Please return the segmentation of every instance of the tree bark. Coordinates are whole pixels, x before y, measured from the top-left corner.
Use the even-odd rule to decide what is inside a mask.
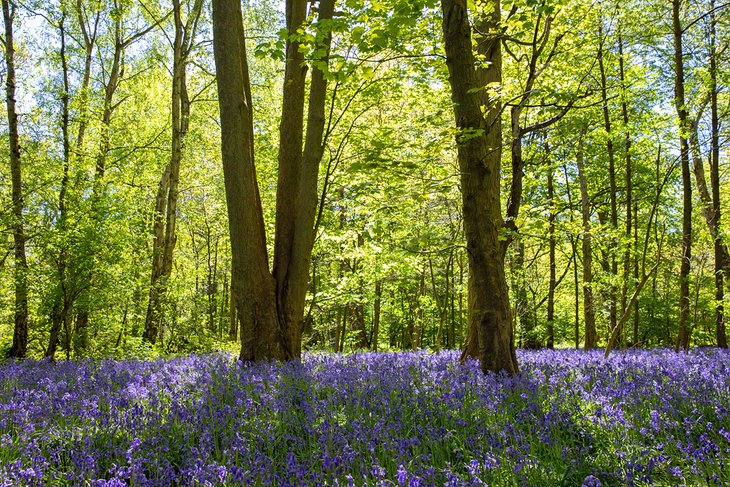
[[[303,149],[305,69],[297,33],[306,17],[306,0],[287,0],[286,8],[287,28],[289,32],[281,124],[280,129],[279,184],[277,191],[277,214],[273,272],[269,270],[263,219],[253,156],[253,128],[248,71],[242,26],[231,25],[242,19],[240,6],[229,0],[215,0],[214,5],[214,45],[221,115],[224,168],[234,266],[232,286],[236,291],[242,340],[241,360],[274,359],[291,360],[300,358],[305,301],[314,236],[314,218],[316,213],[318,172],[324,149],[324,109],[327,91],[327,81],[323,71],[315,66],[310,84],[306,137]],[[316,40],[321,48],[320,62],[328,62],[331,33],[325,25],[319,27]],[[320,22],[331,19],[334,8],[334,0],[320,1],[318,17]]]
[[[685,104],[684,69],[682,46],[682,29],[680,19],[680,8],[681,0],[672,0],[673,38],[674,42],[675,96],[675,106],[677,111],[679,124],[678,129],[680,144],[680,156],[682,172],[683,198],[682,241],[682,251],[680,271],[679,328],[676,346],[677,352],[681,349],[688,350],[689,346],[689,314],[690,308],[689,287],[692,235],[692,198],[691,177],[687,133],[689,129],[687,110]]]
[[[6,68],[6,106],[9,135],[9,152],[12,192],[13,236],[15,301],[13,341],[7,355],[14,358],[23,358],[27,355],[28,333],[28,288],[27,281],[28,267],[25,248],[25,237],[23,217],[23,199],[21,165],[21,159],[16,106],[16,88],[14,34],[13,23],[15,15],[15,5],[8,0],[2,0],[2,7],[5,31],[4,40]]]
[[[306,68],[302,66],[303,54],[299,52],[300,43],[292,36],[304,21],[306,13],[306,0],[287,0],[287,28],[291,34],[287,44],[287,57],[280,132],[279,175],[277,191],[276,230],[273,274],[276,284],[278,318],[284,330],[285,348],[288,359],[298,359],[301,354],[304,311],[314,237],[314,227],[317,204],[317,186],[320,164],[324,152],[325,106],[327,95],[327,80],[323,71],[314,65],[311,76],[306,127],[306,139],[303,144],[304,123],[303,112]],[[317,38],[322,54],[318,62],[328,63],[331,40],[331,32],[323,25],[317,31]],[[318,22],[331,20],[334,9],[334,0],[322,0],[318,8]]]
[[[500,27],[501,9],[499,0],[483,1],[485,19],[480,22],[483,38],[479,40],[485,58],[481,61],[489,66],[478,78],[472,48],[472,34],[465,0],[442,0],[444,40],[457,130],[457,149],[461,183],[464,226],[469,264],[469,308],[468,315],[471,343],[464,348],[467,353],[476,348],[483,373],[502,371],[513,374],[519,371],[515,353],[511,313],[504,269],[503,251],[500,236],[503,226],[500,201],[501,123],[501,103],[498,98],[490,98],[483,94],[481,88],[493,84],[501,84],[501,44]],[[482,115],[482,104],[486,105],[486,116]]]
[[[277,318],[274,280],[269,270],[263,217],[254,161],[252,106],[241,9],[240,3],[236,0],[214,0],[212,4],[214,49],[221,125],[222,157],[232,255],[232,297],[235,302],[242,344],[240,358],[245,361],[273,358],[284,359],[285,355],[281,345],[279,325]]]

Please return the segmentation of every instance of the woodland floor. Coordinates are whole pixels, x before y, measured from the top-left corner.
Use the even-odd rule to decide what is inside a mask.
[[[516,377],[480,374],[476,363],[459,364],[457,351],[347,354],[308,353],[301,363],[241,365],[230,355],[215,354],[146,361],[23,362],[0,365],[0,485],[168,486],[173,485],[406,485],[410,486],[535,485],[730,485],[730,353],[713,349],[694,350],[687,354],[663,350],[618,351],[605,361],[600,351],[518,351],[522,374]]]

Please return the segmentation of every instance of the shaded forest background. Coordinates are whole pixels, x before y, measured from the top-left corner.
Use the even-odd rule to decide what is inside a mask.
[[[686,345],[724,345],[725,274],[730,268],[722,211],[728,208],[727,141],[730,24],[727,4],[649,0],[504,0],[502,7],[503,84],[483,88],[503,101],[503,206],[509,207],[518,176],[522,200],[521,211],[504,225],[507,279],[518,347],[583,346],[592,319],[598,345],[605,345],[614,329],[618,346],[676,346],[679,336],[681,283],[687,285]],[[8,24],[13,20],[22,199],[14,192],[12,163],[0,166],[3,248],[0,264],[0,349],[10,349],[18,313],[18,286],[27,288],[28,356],[144,356],[238,348],[239,335],[231,309],[231,259],[220,149],[220,129],[209,5],[198,0],[173,0],[173,5],[148,0],[3,2],[5,56],[8,60]],[[323,28],[332,35],[315,235],[305,313],[304,350],[461,348],[467,333],[467,271],[453,115],[438,4],[423,0],[347,0],[336,4],[332,20],[309,23],[296,34],[306,61],[317,67],[317,39]],[[286,31],[282,6],[269,0],[243,2],[251,78],[257,170],[267,233],[273,234]],[[0,160],[13,159],[6,105],[2,106]],[[683,60],[684,103],[677,103],[677,59]],[[22,229],[25,262],[18,258],[18,226]],[[687,223],[691,224],[691,256],[682,260],[687,244]],[[680,280],[681,263],[688,264],[689,279]]]

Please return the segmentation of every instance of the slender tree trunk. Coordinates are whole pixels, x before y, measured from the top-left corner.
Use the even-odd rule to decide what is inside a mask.
[[[425,295],[425,269],[422,269],[420,275],[418,289],[414,302],[414,321],[415,327],[413,335],[413,349],[417,350],[422,348],[424,329],[424,315],[422,299]]]
[[[238,341],[238,333],[237,304],[236,306],[237,300],[234,294],[235,290],[233,286],[234,279],[231,276],[229,287],[229,327],[228,336],[230,341]]]
[[[580,290],[578,273],[577,250],[576,239],[571,235],[572,260],[573,262],[574,284],[574,335],[575,349],[580,349],[580,304],[579,300]]]
[[[539,347],[539,341],[535,335],[537,324],[531,309],[532,307],[529,302],[525,268],[525,249],[523,240],[516,240],[514,247],[514,269],[512,269],[512,273],[516,278],[513,285],[516,289],[515,294],[515,312],[519,319],[520,331],[520,347],[531,349],[535,349]]]
[[[724,317],[724,295],[725,277],[730,271],[730,254],[722,236],[721,215],[720,180],[719,162],[720,154],[717,71],[716,22],[714,10],[715,1],[711,0],[710,7],[709,50],[708,48],[710,122],[711,134],[709,159],[710,175],[710,189],[708,190],[704,169],[704,162],[701,152],[698,130],[700,113],[690,126],[690,145],[693,157],[693,165],[696,182],[703,209],[704,216],[713,239],[714,253],[715,299],[715,333],[718,346],[722,348],[727,348],[727,342]]]
[[[484,1],[485,17],[479,21],[482,38],[477,40],[485,57],[482,62],[489,66],[481,77],[477,75],[472,47],[472,34],[465,0],[442,0],[444,41],[456,123],[458,129],[457,146],[460,169],[464,226],[469,264],[469,310],[468,315],[471,343],[464,348],[467,355],[477,348],[482,372],[495,371],[518,372],[510,307],[504,268],[503,250],[500,235],[503,226],[500,201],[501,127],[501,102],[497,99],[487,100],[481,87],[492,83],[501,84],[501,45],[500,28],[501,8],[499,0]],[[482,105],[486,105],[486,117],[482,115]]]
[[[639,311],[639,302],[638,299],[634,302],[633,327],[633,343],[636,348],[640,342],[639,335],[639,324],[640,320]],[[638,216],[638,201],[634,200],[634,206],[633,215],[634,219],[633,232],[633,243],[638,246],[638,227],[639,223]],[[638,283],[639,277],[639,260],[638,255],[634,258],[633,268],[634,281]]]
[[[572,253],[571,257],[573,270],[574,292],[574,341],[575,349],[580,349],[580,306],[579,297],[580,293],[579,276],[577,256],[577,237],[571,233],[570,238],[571,249]],[[571,210],[570,214],[571,224],[574,220],[573,213],[574,209],[570,184],[570,179],[567,170],[567,166],[563,163],[563,170],[566,187],[566,194],[568,201],[568,205]],[[582,154],[579,156],[582,158]]]
[[[60,333],[68,321],[69,301],[73,301],[72,297],[74,284],[67,281],[68,256],[67,247],[68,236],[66,232],[67,206],[66,202],[69,180],[70,153],[69,116],[69,78],[66,51],[65,13],[61,18],[58,26],[60,37],[60,57],[62,68],[63,90],[61,96],[61,124],[63,153],[61,187],[59,192],[57,229],[59,233],[60,247],[57,260],[58,281],[54,291],[54,303],[50,314],[51,326],[49,342],[44,355],[53,361],[60,337]],[[64,345],[67,350],[67,355],[70,355],[70,338],[67,331]]]
[[[173,266],[174,250],[176,243],[177,204],[179,191],[180,166],[182,161],[186,134],[189,126],[190,104],[187,88],[187,60],[193,46],[196,25],[202,8],[202,0],[196,0],[185,22],[183,22],[180,0],[173,0],[173,14],[175,29],[173,44],[173,74],[171,100],[172,135],[171,140],[171,158],[159,185],[155,207],[154,224],[153,264],[148,307],[143,336],[145,340],[153,344],[163,336],[162,322],[164,315],[164,303]]]
[[[552,349],[554,346],[554,320],[555,292],[557,284],[556,273],[556,244],[555,227],[556,213],[554,195],[553,167],[549,164],[547,179],[547,195],[549,207],[549,215],[548,219],[549,223],[548,231],[549,249],[549,284],[547,302],[547,338],[546,347]]]
[[[578,145],[578,149],[576,161],[578,167],[581,199],[583,230],[582,246],[583,262],[583,290],[584,312],[585,340],[584,348],[587,350],[597,346],[597,335],[595,325],[595,316],[593,291],[592,254],[592,247],[590,215],[590,202],[588,193],[587,180],[584,169],[583,137],[585,136],[585,129],[581,129],[580,138]]]
[[[623,45],[623,38],[621,30],[621,25],[619,23],[618,34],[619,60],[619,74],[621,86],[621,106],[622,118],[624,126],[624,144],[626,211],[626,216],[624,237],[626,242],[626,247],[623,258],[623,273],[621,299],[621,309],[626,311],[629,288],[632,272],[632,268],[631,264],[633,251],[636,241],[633,237],[633,216],[632,212],[633,206],[633,192],[631,147],[632,145],[631,135],[629,127],[629,121],[627,97],[626,93],[627,89],[625,75],[625,65]],[[635,335],[633,339],[635,345],[637,338]],[[635,280],[639,276],[633,276]]]
[[[711,152],[710,163],[713,210],[713,220],[715,224],[715,230],[712,235],[714,246],[715,271],[716,333],[717,344],[721,348],[728,348],[724,318],[724,279],[730,272],[730,257],[726,246],[722,238],[720,184],[720,173],[719,169],[720,157],[720,126],[718,108],[718,83],[717,78],[718,72],[717,63],[716,28],[717,21],[715,13],[715,0],[710,1],[710,50],[709,54],[710,62],[710,97],[711,119]]]
[[[677,350],[689,348],[689,315],[690,307],[689,292],[692,234],[692,198],[691,177],[687,133],[689,128],[687,110],[685,104],[684,69],[682,45],[682,30],[680,20],[680,8],[681,0],[672,0],[672,7],[674,51],[675,85],[675,103],[679,121],[680,156],[682,172],[683,198],[682,253],[680,271],[679,322],[679,330],[676,345]]]
[[[604,46],[605,38],[603,30],[603,18],[599,22],[599,42],[598,61],[601,85],[602,111],[605,131],[606,131],[606,150],[608,161],[611,237],[609,244],[608,255],[611,280],[609,294],[609,334],[613,333],[617,325],[617,291],[616,280],[618,273],[616,254],[617,243],[615,234],[618,230],[617,191],[615,161],[615,154],[612,137],[612,126],[608,106],[607,80],[604,62]]]
[[[101,227],[103,218],[102,202],[104,190],[104,181],[107,157],[111,149],[110,141],[111,121],[115,106],[114,97],[121,80],[123,69],[122,63],[125,45],[122,39],[122,19],[118,16],[114,22],[114,52],[108,74],[108,79],[104,84],[104,97],[101,123],[99,152],[96,157],[94,178],[91,199],[91,237],[86,243],[87,247],[79,257],[89,262],[73,264],[89,269],[86,276],[87,288],[79,291],[75,305],[77,310],[75,332],[80,349],[86,348],[91,301],[88,291],[94,280],[95,259],[98,251],[99,239],[98,229]],[[81,153],[87,121],[88,86],[90,81],[91,58],[95,42],[99,15],[97,15],[95,25],[92,32],[88,33],[83,16],[83,7],[79,2],[77,9],[84,39],[85,53],[85,61],[84,74],[80,91],[82,110],[77,137],[76,153]]]
[[[12,192],[13,233],[15,302],[13,339],[11,347],[6,354],[10,357],[23,358],[27,355],[28,333],[28,288],[27,281],[28,267],[25,248],[25,236],[23,218],[23,199],[20,149],[15,94],[16,96],[15,57],[13,23],[15,15],[15,5],[8,0],[2,0],[2,7],[5,31],[4,40],[6,68],[6,106],[9,134],[9,152]]]
[[[382,280],[376,277],[375,286],[375,297],[373,307],[373,329],[371,343],[371,347],[373,351],[378,351],[378,346],[380,327],[381,308],[382,290]]]

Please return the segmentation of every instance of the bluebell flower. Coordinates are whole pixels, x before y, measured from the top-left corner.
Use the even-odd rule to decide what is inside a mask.
[[[599,479],[593,475],[588,475],[584,480],[582,484],[582,487],[601,487],[601,483]]]

